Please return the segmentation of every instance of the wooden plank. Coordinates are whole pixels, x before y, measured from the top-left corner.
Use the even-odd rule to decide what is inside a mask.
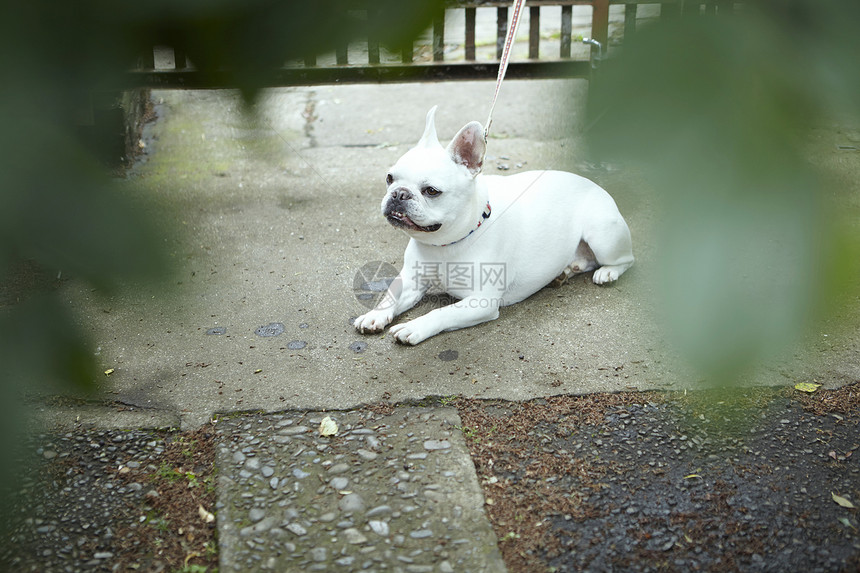
[[[533,6],[529,8],[530,17],[529,34],[529,59],[539,59],[540,29],[540,6]]]
[[[607,45],[609,18],[609,0],[593,0],[592,9],[592,26],[591,37],[601,43],[605,49]],[[592,50],[598,49],[593,46]]]
[[[455,2],[457,1],[446,3],[449,9],[465,8],[492,7],[507,7],[511,6],[512,0],[495,0],[479,1],[471,0],[473,1]],[[588,6],[593,4],[595,0],[527,0],[526,4],[528,7],[539,6]],[[640,4],[681,4],[685,0],[609,0],[609,4],[613,5]],[[699,0],[699,4],[708,4],[722,1],[720,0]]]
[[[498,65],[494,62],[480,63],[453,62],[437,64],[428,64],[361,66],[294,68],[284,68],[274,71],[261,82],[261,87],[276,87],[357,83],[403,83],[433,81],[450,81],[495,79],[498,71]],[[131,71],[116,85],[98,86],[98,89],[170,88],[177,89],[220,89],[236,87],[234,75],[228,71],[204,72],[197,70],[160,70],[156,71]],[[588,61],[554,60],[550,61],[510,62],[506,78],[515,79],[589,78],[591,69]]]
[[[174,47],[174,60],[175,68],[181,70],[187,68],[187,56],[184,48]]]
[[[636,28],[637,6],[636,4],[627,4],[625,7],[624,36],[624,41],[625,43],[632,38],[635,33]]]
[[[561,7],[561,27],[560,50],[560,58],[570,58],[571,52],[572,19],[572,6],[566,5]]]
[[[440,62],[444,60],[444,10],[443,13],[439,18],[434,19],[433,26],[432,44],[433,60],[436,62]]]
[[[512,0],[471,0],[460,2],[456,1],[448,2],[447,4],[449,8],[476,7],[510,7],[512,4]],[[527,7],[535,6],[590,5],[593,0],[527,0]],[[662,0],[631,0],[644,3],[656,3]],[[616,3],[625,3],[630,0],[612,0]],[[666,1],[674,1],[672,0],[663,0]]]
[[[368,61],[369,64],[379,64],[380,60],[379,39],[373,35],[370,35],[367,39]],[[379,19],[379,12],[376,10],[368,9],[366,12],[366,17],[368,21],[369,29],[373,27],[373,21]]]
[[[503,54],[508,25],[508,8],[506,6],[497,8],[497,23],[496,54],[496,59],[500,60]]]
[[[474,61],[476,58],[475,34],[476,26],[476,8],[465,8],[465,59],[468,61]]]
[[[336,63],[339,65],[348,65],[348,45],[343,44],[336,47]]]
[[[155,65],[154,46],[149,46],[144,52],[141,56],[140,61],[140,68],[147,70],[155,70]]]
[[[380,64],[380,57],[379,42],[373,38],[368,38],[368,64]]]
[[[662,4],[660,5],[669,4],[677,4],[683,0],[609,0],[610,5],[627,4]]]

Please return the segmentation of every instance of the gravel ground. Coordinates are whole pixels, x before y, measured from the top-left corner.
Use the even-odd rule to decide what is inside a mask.
[[[860,567],[860,544],[857,509],[840,506],[834,495],[860,506],[860,435],[860,386],[853,384],[836,391],[820,390],[812,397],[793,390],[759,389],[726,394],[666,395],[652,393],[561,397],[520,404],[458,401],[463,427],[488,499],[486,506],[510,571],[857,571]]]
[[[462,538],[493,534],[475,530],[481,494],[476,489],[463,498],[455,486],[473,466],[453,453],[468,446],[502,556],[509,571],[860,571],[860,533],[856,505],[860,506],[860,383],[807,395],[792,389],[757,389],[722,395],[702,392],[691,394],[630,393],[556,397],[521,403],[456,399],[443,401],[452,408],[378,407],[329,414],[340,426],[337,438],[320,437],[316,428],[326,414],[306,412],[233,417],[192,433],[78,429],[35,436],[27,444],[29,468],[22,472],[15,507],[6,512],[0,571],[215,571],[219,557],[209,511],[216,513],[223,541],[232,536],[230,556],[221,547],[221,570],[399,570],[407,571],[494,570],[469,553]],[[217,506],[214,470],[216,455],[221,468]]]
[[[218,564],[213,524],[200,517],[199,506],[211,509],[214,503],[213,472],[213,447],[208,428],[183,434],[165,431],[92,430],[78,427],[66,433],[36,435],[24,447],[26,458],[17,461],[23,469],[12,508],[4,512],[3,541],[0,545],[0,570],[13,572],[138,571],[178,571],[196,564],[202,567]]]

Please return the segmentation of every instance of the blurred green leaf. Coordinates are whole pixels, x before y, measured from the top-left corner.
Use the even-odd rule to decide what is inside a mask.
[[[0,356],[4,369],[4,381],[13,387],[33,395],[50,390],[56,391],[70,385],[79,392],[87,392],[95,389],[97,365],[87,339],[73,317],[68,307],[49,293],[34,294],[29,299],[6,310],[0,317],[0,328],[4,334]]]
[[[35,0],[7,5],[0,27],[6,45],[16,48],[0,58],[5,70],[33,89],[88,90],[116,84],[117,76],[134,67],[141,56],[154,45],[169,45],[183,50],[196,68],[204,74],[228,70],[236,87],[250,98],[265,84],[275,68],[282,66],[289,60],[330,51],[355,39],[373,37],[382,43],[398,47],[423,31],[432,19],[444,9],[442,0],[183,0],[155,0],[143,3],[120,3],[103,0],[86,0],[70,3]],[[51,92],[44,91],[45,100],[51,98]]]
[[[843,233],[823,178],[805,160],[800,144],[809,127],[829,111],[857,112],[844,106],[848,100],[860,101],[856,69],[844,66],[846,51],[858,46],[857,33],[849,34],[843,20],[849,15],[816,3],[797,1],[778,4],[788,10],[780,12],[774,3],[744,6],[738,14],[688,17],[661,22],[643,30],[624,45],[621,56],[607,62],[593,81],[589,104],[592,117],[591,142],[597,153],[634,162],[642,168],[655,188],[661,218],[657,232],[662,316],[676,346],[713,383],[731,383],[797,338],[833,294],[832,284],[857,289],[858,258],[844,259],[844,254],[857,248],[857,237]]]
[[[132,282],[138,284],[166,276],[168,257],[164,247],[173,231],[164,223],[147,216],[146,203],[129,181],[111,180],[83,145],[77,129],[94,99],[111,99],[111,91],[154,45],[166,44],[185,51],[190,62],[204,73],[228,70],[236,87],[250,100],[268,80],[274,69],[295,58],[330,51],[356,37],[372,34],[379,42],[397,46],[421,32],[442,9],[442,1],[410,0],[315,0],[301,1],[253,0],[155,0],[123,3],[105,0],[62,1],[5,2],[0,12],[0,120],[0,279],[0,401],[1,459],[15,459],[12,450],[26,417],[22,394],[61,389],[89,390],[103,377],[80,327],[56,292],[21,279],[21,267],[34,268],[36,274],[73,276],[104,292]],[[14,464],[4,465],[3,482],[14,470]]]
[[[7,178],[0,197],[0,244],[9,258],[37,261],[47,269],[84,279],[105,292],[115,287],[122,281],[140,280],[155,276],[167,268],[168,259],[161,247],[163,236],[173,234],[167,227],[145,217],[143,208],[130,198],[131,184],[109,179],[104,169],[82,150],[79,143],[55,127],[40,122],[12,119],[7,125],[16,132],[38,141],[40,154],[28,153],[9,138],[0,138],[0,165]]]
[[[234,85],[251,97],[274,70],[291,59],[328,51],[357,37],[371,35],[379,41],[398,45],[419,33],[443,8],[442,1],[408,0],[323,0],[286,2],[274,0],[155,0],[151,2],[120,4],[103,0],[86,0],[69,4],[37,0],[4,5],[0,26],[0,67],[3,71],[5,88],[0,94],[0,112],[4,121],[0,142],[0,280],[8,280],[10,271],[19,261],[30,260],[42,268],[82,278],[101,291],[109,290],[126,281],[139,281],[162,274],[167,261],[162,245],[169,230],[159,221],[148,219],[129,182],[112,182],[75,136],[77,115],[89,106],[92,93],[104,86],[118,85],[117,78],[133,68],[143,53],[162,42],[184,50],[194,65],[205,73],[232,69]]]

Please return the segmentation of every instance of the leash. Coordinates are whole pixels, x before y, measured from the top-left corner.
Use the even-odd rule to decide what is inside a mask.
[[[492,122],[492,116],[496,103],[502,82],[505,76],[512,46],[514,41],[525,0],[514,0],[512,18],[507,33],[504,47],[500,63],[496,86],[485,127],[484,132],[484,140],[487,140]]]

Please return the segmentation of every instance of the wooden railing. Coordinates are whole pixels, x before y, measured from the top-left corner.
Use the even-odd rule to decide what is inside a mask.
[[[360,44],[361,62],[349,54],[355,45],[341,45],[335,51],[333,60],[321,61],[317,56],[309,56],[298,62],[272,71],[263,87],[349,83],[366,83],[469,80],[495,78],[508,23],[511,0],[449,0],[448,10],[463,10],[465,20],[465,33],[462,39],[463,55],[461,61],[447,61],[445,52],[446,40],[445,21],[441,18],[433,23],[430,43],[431,58],[416,59],[415,43],[401,47],[397,61],[383,60],[379,43],[371,37]],[[511,78],[589,78],[600,49],[609,47],[610,5],[624,5],[623,36],[628,37],[635,32],[638,8],[643,4],[660,4],[660,17],[671,17],[684,14],[733,9],[733,0],[710,0],[706,2],[682,0],[528,0],[528,60],[511,60],[507,74]],[[156,67],[157,47],[143,56],[141,68],[128,74],[126,87],[197,89],[233,87],[231,70],[202,73],[191,66],[181,49],[172,48],[172,67]],[[496,9],[496,60],[478,61],[476,38],[476,10],[485,8]],[[541,8],[556,7],[560,10],[560,34],[558,55],[542,56],[540,30]],[[592,46],[590,55],[582,59],[572,57],[572,46],[583,40],[573,33],[572,19],[574,6],[591,6],[591,20],[589,33],[586,37]]]

